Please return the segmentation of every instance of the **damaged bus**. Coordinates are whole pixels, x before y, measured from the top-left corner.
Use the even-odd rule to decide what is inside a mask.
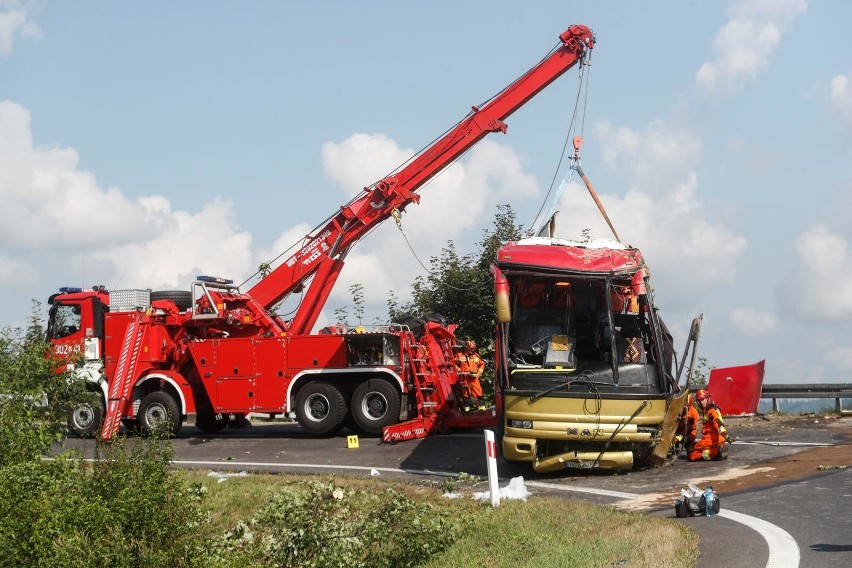
[[[662,463],[666,458],[678,416],[686,398],[687,389],[679,389],[674,369],[672,339],[655,306],[649,271],[639,250],[608,239],[567,240],[538,235],[502,245],[492,269],[495,279],[497,326],[495,353],[495,398],[498,415],[498,434],[504,459],[511,462],[530,462],[535,472],[551,472],[568,468],[624,470]]]

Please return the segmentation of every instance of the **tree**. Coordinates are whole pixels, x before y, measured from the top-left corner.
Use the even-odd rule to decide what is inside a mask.
[[[688,388],[693,389],[703,389],[707,387],[709,377],[709,373],[714,367],[710,365],[707,358],[705,357],[698,356],[696,365],[692,375],[688,377],[686,383]]]
[[[333,312],[337,322],[346,326],[348,325],[348,312],[347,308],[343,307],[337,307]]]
[[[350,286],[350,291],[352,295],[354,308],[354,314],[357,319],[359,325],[361,325],[365,311],[364,286],[358,282]]]
[[[523,229],[515,223],[516,216],[511,206],[506,204],[497,206],[493,226],[483,231],[483,238],[477,245],[478,251],[467,255],[460,255],[451,239],[438,257],[431,257],[429,274],[425,276],[418,276],[413,285],[413,297],[411,302],[400,307],[394,294],[390,294],[388,299],[389,313],[392,320],[405,313],[423,314],[436,313],[459,325],[457,337],[474,339],[486,353],[493,349],[495,318],[493,278],[490,272],[490,265],[496,261],[498,248],[507,241],[520,239]]]
[[[399,321],[404,316],[410,314],[424,315],[432,313],[442,315],[451,322],[458,324],[456,335],[459,340],[472,339],[476,342],[485,361],[492,359],[495,328],[495,308],[493,278],[490,272],[491,265],[496,261],[498,249],[506,242],[521,239],[523,228],[515,223],[516,215],[509,204],[497,206],[493,227],[483,231],[483,238],[478,244],[478,251],[467,255],[459,255],[451,239],[438,257],[431,257],[429,275],[417,277],[413,285],[413,299],[402,306],[393,292],[388,295],[388,308],[391,321]],[[493,387],[493,375],[488,367],[480,380],[487,394]]]

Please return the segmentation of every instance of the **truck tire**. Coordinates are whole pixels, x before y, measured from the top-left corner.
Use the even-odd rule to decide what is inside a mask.
[[[422,334],[425,322],[421,319],[411,314],[406,314],[395,319],[393,322],[402,326],[407,326],[408,328],[416,338],[419,338]]]
[[[84,402],[73,407],[69,412],[67,420],[69,431],[81,438],[93,438],[101,429],[103,424],[104,414],[104,403],[102,397],[98,396],[90,402]]]
[[[339,389],[332,384],[325,381],[312,381],[301,388],[296,399],[296,414],[299,424],[313,434],[321,436],[331,435],[339,431],[342,427],[348,411],[345,398]]]
[[[395,386],[383,379],[369,379],[358,386],[353,393],[351,405],[351,411],[353,419],[358,428],[369,434],[380,434],[383,428],[398,421],[400,414],[400,395]]]
[[[174,290],[170,291],[151,291],[150,298],[152,302],[156,300],[169,300],[173,301],[179,310],[184,311],[192,307],[192,294],[190,291],[178,290]]]
[[[163,427],[163,434],[176,435],[182,426],[182,421],[178,404],[172,396],[162,391],[155,391],[145,396],[140,403],[137,415],[137,421],[139,428],[143,435],[147,436]],[[165,422],[165,426],[158,425]]]

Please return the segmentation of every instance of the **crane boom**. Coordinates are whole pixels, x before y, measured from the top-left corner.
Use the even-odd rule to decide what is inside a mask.
[[[583,59],[595,42],[592,31],[584,25],[573,25],[559,36],[561,44],[545,58],[481,107],[476,107],[462,120],[398,171],[364,189],[364,193],[347,204],[305,238],[304,245],[279,266],[256,283],[247,293],[268,311],[290,294],[302,289],[313,276],[301,303],[288,327],[290,333],[309,333],[315,322],[343,266],[343,259],[351,246],[377,225],[412,203],[419,203],[418,189],[492,131],[506,132],[507,126],[503,121],[556,79]]]

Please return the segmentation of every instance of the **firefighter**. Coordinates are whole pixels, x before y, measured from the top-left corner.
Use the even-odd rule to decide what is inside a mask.
[[[702,431],[702,436],[693,447],[689,454],[689,461],[727,459],[728,448],[727,444],[734,440],[727,432],[720,409],[711,399],[709,391],[699,389],[696,393],[696,399],[701,409]]]
[[[675,454],[679,453],[679,449],[682,448],[688,452],[692,450],[697,437],[697,426],[700,418],[698,411],[695,407],[692,394],[689,394],[686,405],[681,413],[675,435],[674,445],[676,449]]]
[[[485,362],[477,352],[477,346],[475,341],[469,339],[463,343],[462,349],[456,356],[456,365],[459,371],[462,384],[463,396],[463,407],[465,411],[476,410],[486,410],[482,396],[483,394],[480,379],[485,367]]]

